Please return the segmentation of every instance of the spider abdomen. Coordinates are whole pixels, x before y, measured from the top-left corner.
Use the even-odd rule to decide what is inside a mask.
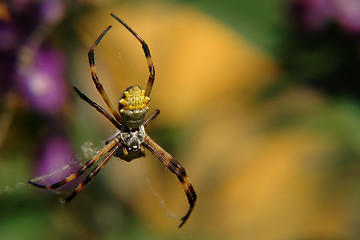
[[[146,115],[148,111],[148,107],[147,107],[140,110],[128,110],[122,109],[120,110],[120,114],[123,120],[125,125],[130,129],[132,129],[140,127],[143,123]]]
[[[145,96],[145,92],[139,86],[135,85],[130,87],[124,91],[123,95],[119,103],[119,111],[124,123],[129,129],[138,128],[144,121],[146,115],[148,111],[147,105],[151,98]]]
[[[150,97],[145,96],[145,90],[142,90],[138,85],[135,85],[131,86],[125,90],[121,99],[119,102],[120,106],[119,107],[120,109],[131,110],[140,110],[147,107],[148,102],[150,101]]]

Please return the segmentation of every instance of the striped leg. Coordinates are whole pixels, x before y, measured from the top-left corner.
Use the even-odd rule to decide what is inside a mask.
[[[100,113],[104,116],[111,122],[112,122],[115,127],[119,129],[121,129],[121,125],[108,113],[100,106],[96,103],[91,100],[84,94],[78,89],[75,87],[73,87],[74,91],[79,95],[79,97],[85,101],[93,107]]]
[[[144,146],[151,152],[172,172],[177,176],[185,191],[188,201],[190,205],[189,209],[186,215],[181,218],[181,223],[178,227],[182,227],[189,217],[194,207],[196,200],[197,196],[193,187],[188,177],[184,168],[168,153],[155,142],[148,136],[146,136]]]
[[[105,29],[94,43],[90,49],[88,53],[88,56],[91,73],[92,79],[98,91],[114,116],[116,120],[122,123],[122,119],[121,117],[115,109],[108,97],[101,83],[100,82],[98,77],[96,73],[95,67],[94,50],[106,33],[110,30],[111,26],[110,26]]]
[[[70,201],[84,188],[93,178],[106,164],[111,158],[113,156],[114,156],[119,147],[119,145],[116,145],[108,154],[93,171],[85,178],[83,182],[79,184],[77,188],[67,197],[64,200],[64,202],[68,202]]]
[[[76,172],[72,174],[66,178],[58,182],[51,185],[45,186],[47,185],[42,185],[29,181],[29,183],[37,187],[47,189],[55,189],[75,179],[81,175],[96,162],[105,154],[110,151],[113,147],[119,143],[120,139],[116,137],[110,142],[94,156],[93,155],[92,159],[85,163],[86,164],[82,167]]]
[[[148,46],[142,38],[128,25],[122,20],[115,15],[111,13],[112,18],[113,17],[118,21],[134,35],[141,44],[146,58],[150,74],[148,80],[147,85],[145,91],[145,96],[149,97],[150,95],[155,78],[155,70],[150,53],[149,47]]]

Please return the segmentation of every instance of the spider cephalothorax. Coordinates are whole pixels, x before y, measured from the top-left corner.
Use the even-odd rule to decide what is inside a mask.
[[[92,171],[64,201],[68,202],[76,196],[93,178],[106,164],[113,155],[128,162],[145,155],[145,148],[157,157],[170,171],[176,175],[184,189],[186,195],[190,206],[188,211],[185,216],[181,218],[180,228],[189,217],[194,207],[197,196],[184,168],[167,152],[146,134],[145,127],[161,112],[157,109],[146,119],[146,115],[149,109],[147,105],[150,100],[149,96],[155,79],[155,70],[148,47],[144,40],[132,29],[123,21],[113,14],[110,14],[133,34],[141,44],[145,55],[150,73],[145,90],[136,85],[127,88],[119,102],[119,111],[116,111],[109,99],[96,73],[95,68],[94,50],[106,33],[110,30],[111,26],[107,27],[101,34],[90,49],[88,56],[92,79],[98,91],[112,114],[112,116],[100,106],[91,100],[84,94],[74,86],[75,91],[79,97],[88,103],[111,122],[117,129],[116,133],[107,141],[104,148],[99,151],[82,167],[76,172],[64,179],[51,185],[43,185],[29,181],[33,185],[41,188],[50,189],[55,189],[75,179],[81,175],[96,162],[102,158],[100,162]]]

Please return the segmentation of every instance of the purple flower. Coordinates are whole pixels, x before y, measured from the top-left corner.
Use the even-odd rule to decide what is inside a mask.
[[[58,21],[62,19],[65,15],[66,3],[68,1],[60,0],[44,0],[40,1],[32,0],[7,0],[7,6],[11,13],[16,19],[17,25],[22,25],[24,26],[29,24],[29,22],[24,22],[25,19],[30,20],[31,23],[35,23],[44,22],[50,24]]]
[[[52,113],[58,110],[66,98],[66,94],[64,76],[65,66],[64,56],[58,51],[40,49],[46,39],[47,32],[52,26],[63,18],[65,14],[66,1],[56,0],[37,1],[33,0],[8,0],[1,6],[6,14],[0,20],[0,96],[12,90],[19,90],[32,108],[43,113]],[[23,58],[34,59],[32,67],[23,65],[30,65],[29,61],[22,63]],[[34,52],[25,56],[23,49]],[[20,83],[17,86],[14,82]],[[21,89],[13,89],[17,87]]]
[[[7,21],[2,20],[1,22],[0,20],[0,37],[1,41],[0,42],[0,52],[3,53],[14,51],[16,47],[18,39],[16,31],[16,27],[11,23]]]
[[[290,5],[291,13],[294,14],[295,19],[300,26],[305,29],[314,31],[322,29],[328,25],[332,19],[334,8],[332,0],[293,0]]]
[[[296,21],[298,25],[304,29],[314,31],[318,31],[323,29],[329,25],[329,23],[333,22],[337,24],[342,29],[353,34],[360,34],[360,0],[293,0],[290,5],[291,13],[293,14]]]
[[[65,5],[63,0],[46,0],[48,1],[44,1],[40,8],[40,9],[41,14],[44,22],[45,21],[48,23],[55,23],[62,19],[65,13]]]
[[[0,79],[0,96],[10,90],[14,85],[14,77],[16,57],[16,53],[17,44],[19,40],[16,31],[16,27],[11,22],[4,20],[0,20]]]
[[[340,26],[349,32],[355,34],[359,34],[360,32],[360,1],[358,0],[340,0],[342,1],[337,0],[337,1],[333,0],[336,7],[335,10],[335,16]]]
[[[44,113],[53,113],[59,110],[63,106],[68,94],[65,77],[65,62],[63,54],[60,51],[52,49],[41,49],[36,55],[32,66],[27,66],[20,71],[18,86],[23,96],[34,110]]]
[[[40,150],[37,157],[37,161],[35,169],[35,175],[39,178],[35,180],[42,184],[49,185],[54,183],[68,176],[76,171],[78,167],[73,149],[66,138],[60,135],[56,135],[50,137],[46,139],[45,143],[41,145]]]

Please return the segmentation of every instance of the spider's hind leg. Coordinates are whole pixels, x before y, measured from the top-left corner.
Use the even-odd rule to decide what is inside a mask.
[[[119,145],[115,145],[115,146],[100,163],[83,181],[83,182],[79,184],[75,190],[67,197],[64,200],[64,202],[68,202],[70,201],[84,188],[93,178],[106,164],[116,152],[120,146]]]
[[[190,206],[186,215],[181,218],[181,223],[178,227],[182,227],[189,217],[192,212],[196,202],[197,196],[194,189],[192,184],[189,179],[184,168],[168,153],[148,136],[146,136],[145,141],[145,147],[157,157],[170,171],[176,175],[184,189],[186,195]]]
[[[33,186],[45,189],[56,189],[65,184],[75,179],[80,176],[96,162],[119,143],[120,139],[118,138],[114,138],[111,142],[98,152],[97,153],[96,155],[92,157],[92,159],[85,163],[86,164],[82,167],[76,172],[64,179],[51,185],[42,185],[31,181],[27,181]]]

